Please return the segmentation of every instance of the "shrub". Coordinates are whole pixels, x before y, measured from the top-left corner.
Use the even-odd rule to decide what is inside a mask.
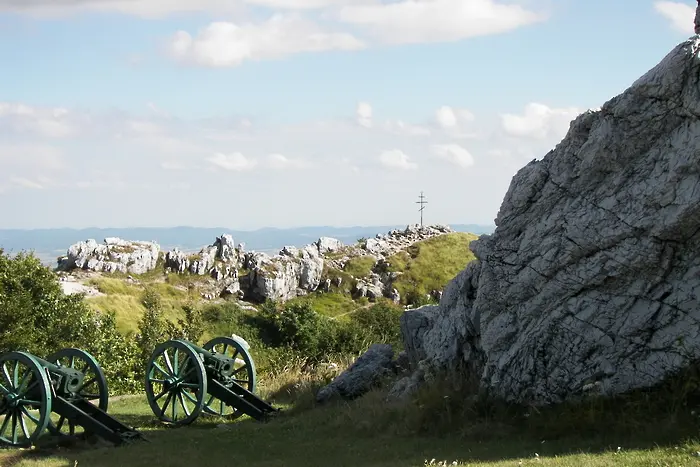
[[[133,388],[135,355],[133,345],[123,339],[116,329],[114,317],[91,310],[85,303],[83,294],[65,295],[62,290],[57,275],[31,254],[20,253],[11,258],[0,248],[0,353],[11,351],[26,351],[43,358],[56,351],[68,347],[81,348],[93,354],[103,368],[110,385],[111,392],[116,393],[127,391]]]

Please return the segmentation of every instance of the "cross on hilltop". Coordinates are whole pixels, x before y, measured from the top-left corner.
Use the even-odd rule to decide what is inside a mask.
[[[425,206],[425,205],[429,203],[423,199],[425,199],[423,192],[424,191],[420,191],[419,201],[415,201],[417,202],[415,203],[420,205],[419,211],[420,213],[420,224],[422,228],[423,226],[423,213]]]

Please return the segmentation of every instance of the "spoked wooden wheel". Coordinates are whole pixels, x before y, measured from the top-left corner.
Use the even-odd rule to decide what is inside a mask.
[[[107,412],[109,394],[107,381],[103,372],[100,366],[92,355],[82,350],[73,348],[65,348],[49,356],[46,360],[59,366],[75,369],[82,372],[84,376],[83,382],[79,389],[71,401],[85,400],[95,405],[104,412]],[[61,415],[55,424],[50,420],[48,426],[49,431],[53,434],[75,435],[75,429],[76,425],[71,420],[67,420]]]
[[[34,444],[47,426],[51,412],[51,392],[49,380],[44,369],[35,358],[25,352],[11,352],[0,356],[0,443],[14,447],[26,447]]]
[[[229,337],[217,337],[207,342],[203,347],[207,351],[224,355],[233,361],[233,369],[229,376],[222,381],[224,385],[228,382],[234,382],[252,393],[255,391],[256,383],[256,370],[252,357],[246,348],[239,342]],[[227,405],[222,401],[208,394],[204,408],[205,413],[233,419],[240,417],[243,413],[239,410]]]
[[[198,417],[202,410],[207,392],[207,380],[203,362],[193,348],[185,342],[178,340],[171,340],[159,345],[154,351],[148,364],[146,374],[146,393],[149,404],[155,415],[163,422],[178,426],[190,424]]]

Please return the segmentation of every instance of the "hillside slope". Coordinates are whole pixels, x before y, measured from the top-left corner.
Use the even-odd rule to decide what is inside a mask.
[[[404,306],[414,306],[438,301],[443,288],[451,278],[474,258],[468,246],[478,236],[446,229],[429,235],[403,236],[399,231],[372,239],[362,239],[353,245],[339,245],[321,254],[322,262],[314,290],[295,290],[296,297],[284,297],[284,302],[309,304],[319,313],[329,316],[345,315],[384,298]],[[80,270],[75,269],[64,275],[64,288],[76,288],[75,284],[83,284],[91,289],[86,297],[88,303],[97,310],[116,313],[119,329],[125,333],[135,332],[144,310],[142,299],[145,290],[153,290],[161,296],[165,314],[172,322],[182,317],[182,305],[186,303],[213,304],[231,302],[254,314],[262,302],[244,294],[224,292],[226,288],[231,288],[231,280],[214,277],[210,274],[197,274],[187,270],[180,274],[165,270],[164,258],[166,254],[161,252],[158,267],[142,274],[110,273]],[[236,271],[239,279],[251,273],[243,262]],[[253,269],[259,266],[247,264]],[[262,274],[269,273],[263,269]]]

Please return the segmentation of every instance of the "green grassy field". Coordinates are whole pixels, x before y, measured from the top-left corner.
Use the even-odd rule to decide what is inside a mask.
[[[149,441],[119,447],[79,444],[69,447],[0,452],[0,465],[4,467],[23,467],[164,466],[178,467],[243,465],[248,466],[367,466],[371,467],[420,466],[425,464],[504,467],[527,465],[562,466],[700,466],[700,443],[682,438],[680,434],[655,428],[653,419],[633,436],[606,434],[603,427],[599,435],[584,437],[573,435],[546,440],[533,433],[504,433],[497,424],[463,420],[463,430],[441,436],[401,432],[406,423],[396,413],[392,419],[387,417],[388,409],[378,392],[358,401],[313,408],[296,409],[283,400],[275,404],[288,410],[271,421],[263,423],[244,417],[234,422],[202,416],[192,426],[165,429],[157,423],[143,396],[129,396],[112,402],[109,411],[124,423],[137,427]]]

